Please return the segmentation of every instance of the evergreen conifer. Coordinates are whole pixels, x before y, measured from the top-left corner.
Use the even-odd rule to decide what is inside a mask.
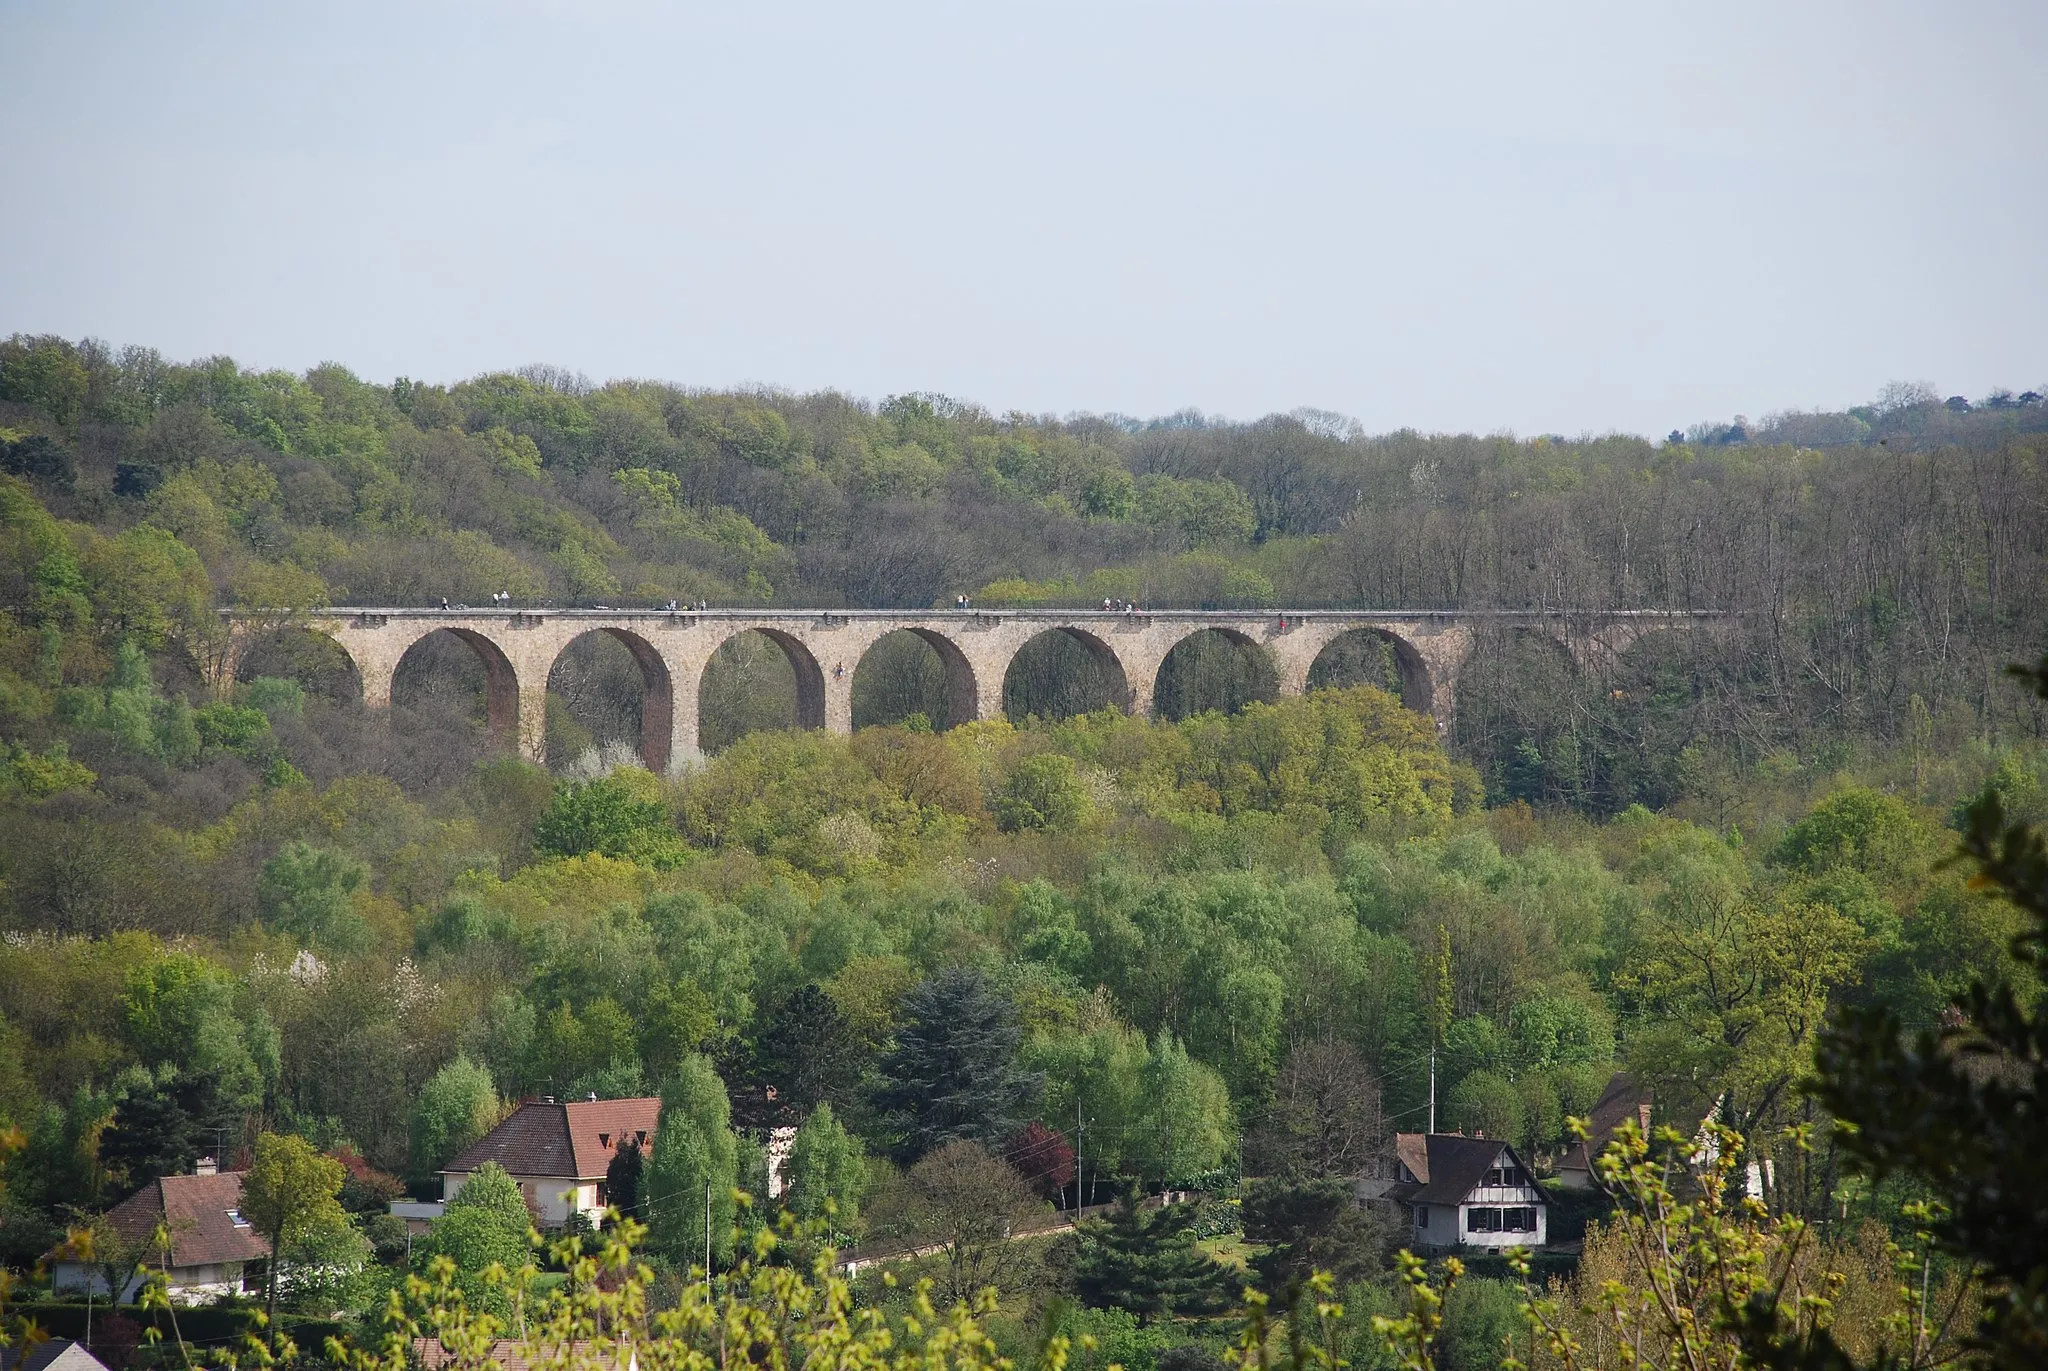
[[[1215,1313],[1231,1303],[1231,1283],[1227,1269],[1195,1244],[1193,1207],[1177,1203],[1157,1209],[1142,1209],[1136,1191],[1130,1191],[1109,1217],[1085,1220],[1079,1225],[1080,1245],[1074,1268],[1075,1290],[1092,1307],[1126,1309],[1145,1321],[1155,1314]]]
[[[956,966],[921,984],[904,999],[906,1022],[881,1070],[885,1083],[876,1102],[892,1118],[900,1138],[899,1155],[908,1162],[957,1139],[996,1147],[1013,1135],[1043,1089],[1043,1077],[1018,1070],[1015,1060],[1021,1036],[1012,1005],[991,989],[979,972]]]

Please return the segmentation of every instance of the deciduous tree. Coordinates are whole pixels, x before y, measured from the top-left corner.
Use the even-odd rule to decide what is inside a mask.
[[[480,1137],[496,1122],[501,1106],[489,1071],[462,1054],[435,1073],[423,1086],[413,1108],[410,1123],[410,1152],[414,1176],[425,1179],[434,1175],[461,1150]]]
[[[275,1317],[280,1271],[291,1245],[318,1229],[346,1225],[346,1217],[337,1200],[347,1173],[340,1162],[320,1154],[305,1138],[266,1132],[257,1138],[250,1165],[242,1180],[242,1212],[269,1244],[273,1255],[267,1275],[265,1300],[273,1350],[277,1335]]]
[[[1018,1231],[1048,1211],[1012,1168],[976,1143],[962,1139],[944,1143],[906,1171],[876,1199],[872,1217],[876,1228],[914,1245],[938,1247],[945,1263],[937,1282],[938,1293],[947,1305],[969,1299],[988,1286],[1014,1293],[1025,1283],[1038,1257],[1031,1245],[1012,1241]]]
[[[726,1089],[707,1058],[690,1053],[664,1088],[659,1123],[644,1184],[653,1244],[682,1270],[704,1262],[707,1248],[713,1261],[727,1260],[733,1251],[734,1189],[738,1180],[738,1142],[730,1127],[730,1105]]]

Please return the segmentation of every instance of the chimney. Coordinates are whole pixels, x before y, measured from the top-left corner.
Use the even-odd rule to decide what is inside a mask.
[[[587,1102],[598,1103],[598,1097],[595,1091],[587,1092]]]
[[[199,1158],[195,1161],[193,1175],[198,1176],[213,1176],[219,1173],[216,1158],[209,1156]]]
[[[551,1105],[557,1103],[556,1097],[552,1095],[547,1095],[542,1098],[542,1103]]]

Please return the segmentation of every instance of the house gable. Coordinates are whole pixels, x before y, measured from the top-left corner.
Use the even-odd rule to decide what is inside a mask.
[[[1450,1135],[1398,1135],[1397,1150],[1405,1180],[1388,1188],[1386,1198],[1406,1207],[1410,1226],[1417,1241],[1430,1247],[1540,1245],[1545,1239],[1547,1206],[1526,1166],[1510,1145],[1498,1140]]]

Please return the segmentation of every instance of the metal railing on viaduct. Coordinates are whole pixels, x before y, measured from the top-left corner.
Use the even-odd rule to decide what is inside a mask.
[[[852,687],[863,657],[878,640],[895,631],[909,631],[933,647],[945,668],[950,723],[1001,716],[1006,673],[1020,649],[1043,633],[1061,632],[1083,645],[1120,685],[1116,702],[1131,713],[1150,713],[1160,667],[1173,648],[1192,635],[1211,630],[1267,654],[1283,696],[1303,693],[1316,660],[1341,638],[1359,632],[1389,643],[1401,677],[1404,704],[1449,724],[1459,676],[1481,626],[1504,625],[1540,631],[1556,639],[1583,669],[1598,669],[1650,632],[1703,627],[1724,616],[1702,611],[1628,610],[1581,613],[1499,610],[1454,611],[1019,609],[983,610],[523,609],[336,607],[294,617],[288,626],[321,634],[340,646],[360,675],[364,703],[373,710],[389,707],[397,667],[409,649],[432,633],[446,631],[465,643],[485,666],[489,724],[531,760],[544,760],[546,694],[551,667],[571,642],[594,631],[612,635],[632,653],[643,675],[643,753],[657,772],[697,751],[699,692],[704,670],[719,647],[738,634],[757,631],[781,648],[796,675],[798,724],[848,733],[852,731]],[[227,681],[252,642],[279,626],[276,617],[232,615]]]

